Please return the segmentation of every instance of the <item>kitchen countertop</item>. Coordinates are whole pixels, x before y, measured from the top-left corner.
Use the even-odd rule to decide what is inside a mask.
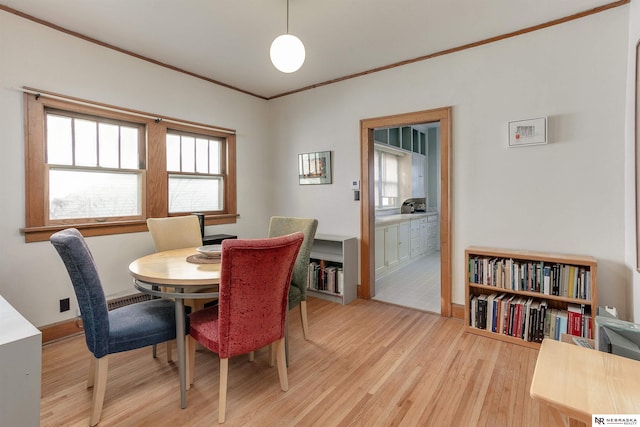
[[[397,214],[378,216],[375,218],[375,222],[376,226],[393,224],[412,220],[413,219],[418,219],[439,214],[436,212],[417,212],[419,213],[403,214]]]

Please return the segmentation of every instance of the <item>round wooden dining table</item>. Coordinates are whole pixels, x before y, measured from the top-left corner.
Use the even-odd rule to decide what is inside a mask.
[[[187,379],[186,362],[184,299],[210,299],[219,297],[217,285],[220,281],[220,260],[208,258],[198,253],[197,249],[194,247],[153,253],[137,259],[129,265],[129,270],[134,279],[134,286],[143,293],[162,298],[173,298],[175,302],[176,324],[176,344],[178,355],[178,365],[180,384],[181,408],[186,408],[186,383]]]

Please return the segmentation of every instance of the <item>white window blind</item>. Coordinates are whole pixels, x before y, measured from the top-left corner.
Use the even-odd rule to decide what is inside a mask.
[[[395,207],[399,196],[399,157],[391,153],[379,150],[375,150],[374,155],[375,192],[375,204],[377,208]]]

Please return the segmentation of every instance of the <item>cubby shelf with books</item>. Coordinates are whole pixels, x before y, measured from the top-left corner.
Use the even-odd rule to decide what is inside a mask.
[[[560,339],[562,333],[593,339],[593,320],[597,307],[597,262],[592,256],[558,254],[543,252],[509,250],[474,246],[466,249],[465,321],[469,332],[534,348],[538,347],[543,338]]]
[[[315,238],[311,251],[309,269],[307,293],[312,296],[343,304],[348,304],[357,297],[357,267],[358,263],[357,244],[357,239],[353,237],[323,234],[317,234]]]

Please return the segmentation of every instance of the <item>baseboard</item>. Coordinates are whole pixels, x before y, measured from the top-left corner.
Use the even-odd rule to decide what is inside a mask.
[[[80,334],[84,332],[81,319],[79,318],[75,318],[69,320],[49,325],[39,328],[42,334],[42,344],[70,336]]]
[[[464,320],[465,316],[465,305],[453,304],[451,306],[451,317],[459,319]]]

